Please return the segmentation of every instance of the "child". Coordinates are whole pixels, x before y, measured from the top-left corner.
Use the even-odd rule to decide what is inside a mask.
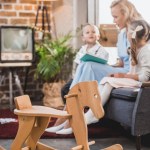
[[[83,62],[80,60],[83,55],[87,52],[92,54],[96,54],[95,53],[102,57],[103,59],[108,60],[108,56],[109,56],[107,51],[105,50],[103,46],[102,47],[98,41],[100,37],[99,29],[94,25],[90,24],[87,24],[83,26],[82,31],[82,39],[85,45],[82,46],[82,47],[76,55],[76,57],[74,61],[76,65],[78,65]],[[54,127],[47,128],[46,131],[49,132],[56,132],[63,128],[66,123],[60,124],[65,121],[62,119],[58,119],[55,124]],[[72,80],[70,80],[62,89],[61,93],[62,97],[67,94],[70,88],[70,86],[72,82]],[[66,134],[72,133],[72,129],[70,130],[68,130],[68,132]],[[58,132],[58,134],[64,134],[64,133],[59,132],[61,133]]]
[[[100,37],[99,29],[94,25],[88,24],[87,24],[83,26],[82,33],[82,39],[85,44],[79,51],[76,56],[75,60],[74,61],[75,63],[80,64],[81,62],[81,60],[80,60],[83,55],[87,52],[92,55],[94,55],[101,56],[103,59],[108,60],[108,56],[109,56],[107,51],[102,47],[98,41]]]
[[[77,64],[78,66],[81,62],[81,60],[80,60],[83,55],[87,52],[91,54],[92,55],[96,55],[106,60],[108,60],[109,54],[108,56],[108,52],[104,49],[103,45],[102,47],[98,41],[100,37],[99,29],[94,25],[90,24],[87,24],[83,26],[82,31],[82,41],[83,41],[85,45],[84,44],[76,55],[74,62],[73,72],[75,69],[76,71]],[[72,78],[61,90],[61,95],[64,102],[65,102],[64,96],[67,94],[70,88],[71,82],[72,84]]]
[[[100,90],[101,100],[103,106],[108,100],[111,92],[113,88],[126,87],[132,88],[137,87],[139,88],[141,86],[141,82],[145,82],[150,80],[150,42],[149,44],[150,36],[150,28],[148,24],[148,23],[143,20],[136,20],[138,21],[133,21],[129,27],[128,25],[128,38],[131,45],[130,52],[130,57],[131,65],[129,73],[123,74],[124,73],[111,74],[110,77],[105,77],[101,80],[99,88]],[[87,122],[92,122],[96,120],[91,110],[90,109],[85,115]]]

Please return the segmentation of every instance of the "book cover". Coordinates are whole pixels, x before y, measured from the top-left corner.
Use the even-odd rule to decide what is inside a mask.
[[[107,62],[107,60],[94,56],[89,54],[85,54],[82,58],[81,56],[81,60],[86,62],[87,61],[91,61],[103,64],[106,64]]]

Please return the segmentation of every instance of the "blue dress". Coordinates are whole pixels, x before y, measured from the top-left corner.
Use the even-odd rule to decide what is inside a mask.
[[[124,64],[124,67],[113,67],[109,65],[105,64],[102,64],[94,62],[81,62],[78,66],[72,83],[70,87],[70,88],[76,84],[83,81],[88,81],[97,80],[99,83],[101,80],[101,79],[109,74],[114,73],[119,73],[117,72],[124,73],[125,73],[129,71],[129,57],[127,53],[127,50],[130,46],[129,41],[127,39],[126,30],[124,29],[122,29],[119,34],[118,37],[117,47],[118,49],[118,55],[122,60]]]

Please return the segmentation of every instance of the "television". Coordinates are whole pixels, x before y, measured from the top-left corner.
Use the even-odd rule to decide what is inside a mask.
[[[13,63],[28,62],[32,62],[34,58],[34,31],[32,28],[23,26],[1,26],[0,29],[0,63]]]

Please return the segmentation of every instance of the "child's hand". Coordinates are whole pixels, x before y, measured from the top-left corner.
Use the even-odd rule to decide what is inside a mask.
[[[125,76],[125,74],[121,73],[117,73],[108,75],[110,77],[120,78],[124,78]]]
[[[114,77],[114,74],[109,74],[108,77]]]

